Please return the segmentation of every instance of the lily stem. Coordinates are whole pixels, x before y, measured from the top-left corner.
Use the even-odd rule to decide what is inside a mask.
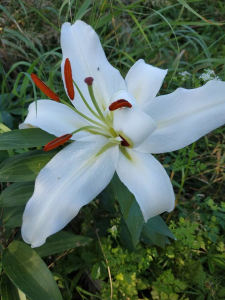
[[[103,128],[103,129],[108,131],[108,128],[104,125],[103,124],[93,120],[82,113],[74,107],[72,106],[62,99],[60,99],[61,102],[69,107],[75,111],[75,112],[88,121],[98,126],[99,127]]]
[[[91,99],[101,119],[110,129],[111,127],[111,125],[105,117],[102,112],[100,108],[99,107],[94,94],[93,87],[92,85],[88,85],[88,88]]]
[[[91,113],[97,118],[101,121],[103,120],[99,117],[99,116],[90,106],[84,97],[81,91],[75,82],[73,80],[73,82],[76,87],[76,88],[78,91],[80,95],[80,96],[82,99],[84,103]]]

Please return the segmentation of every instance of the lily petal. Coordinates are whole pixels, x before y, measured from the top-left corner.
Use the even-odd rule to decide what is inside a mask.
[[[137,103],[135,99],[132,94],[125,90],[121,90],[117,92],[112,96],[112,97],[110,101],[110,105],[111,104],[117,101],[122,99],[128,101],[132,106],[133,107],[138,107]]]
[[[167,73],[167,71],[150,65],[145,63],[144,59],[140,59],[132,66],[127,75],[125,79],[127,86],[129,92],[132,93],[136,100],[139,105],[140,106],[155,98],[160,88]]]
[[[35,102],[31,103],[28,110],[28,114],[23,124],[18,127],[21,129],[28,128],[32,126],[41,128],[49,133],[53,134],[58,137],[72,132],[81,127],[90,125],[86,120],[81,117],[74,111],[67,106],[63,104],[50,100],[37,100],[37,111],[36,108]],[[78,139],[88,135],[88,132],[79,132],[74,135],[71,139]]]
[[[211,131],[225,123],[225,82],[214,80],[201,87],[189,90],[181,88],[168,95],[158,97],[149,103],[142,107],[142,110],[152,117],[157,124],[157,128],[153,133],[138,149],[140,152],[159,153],[174,151],[184,147],[192,143]]]
[[[140,153],[134,150],[127,149],[128,154],[130,158],[129,160],[123,153],[120,153],[118,164],[116,171],[120,179],[127,187],[134,196],[139,204],[145,220],[146,221],[151,218],[166,211],[171,211],[174,207],[174,203],[175,199],[171,182],[165,170],[162,166],[152,155],[148,154]]]
[[[68,57],[72,67],[72,73],[73,79],[76,83],[91,107],[93,107],[88,91],[86,83],[84,83],[85,78],[90,77],[94,79],[93,85],[94,93],[100,107],[103,111],[108,107],[110,99],[115,92],[121,89],[126,89],[126,85],[124,80],[117,69],[114,68],[108,61],[103,50],[98,36],[91,26],[88,25],[82,21],[78,20],[72,26],[69,22],[62,24],[61,35],[61,43],[63,55],[63,59],[61,64],[63,79],[64,81],[64,67],[65,61]],[[73,102],[77,109],[90,117],[90,112],[86,107],[77,91],[75,93],[75,98]],[[65,80],[64,82],[65,90],[66,90]]]
[[[135,148],[142,144],[145,139],[156,130],[157,126],[154,120],[141,110],[133,108],[126,108],[120,109],[113,111],[113,127],[118,134],[127,141],[129,145]]]
[[[28,202],[23,216],[22,235],[25,242],[32,244],[32,248],[40,246],[45,242],[46,238],[60,230],[68,224],[77,214],[82,206],[86,205],[96,197],[108,184],[113,176],[117,164],[119,151],[117,146],[112,147],[99,155],[97,154],[107,142],[107,138],[92,136],[72,143],[57,154],[40,172],[36,180],[34,194]]]

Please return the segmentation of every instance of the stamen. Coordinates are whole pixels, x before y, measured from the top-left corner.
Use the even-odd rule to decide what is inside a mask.
[[[120,135],[119,135],[122,140],[121,142],[121,146],[128,147],[130,146],[128,142]]]
[[[74,101],[75,93],[73,84],[72,71],[71,65],[69,60],[68,57],[65,61],[64,70],[64,77],[67,91],[68,95],[72,101],[73,99]]]
[[[89,86],[91,86],[94,80],[92,77],[88,77],[86,78],[85,78],[84,82]]]
[[[31,77],[32,79],[35,84],[44,94],[50,98],[55,101],[60,102],[60,99],[57,94],[56,94],[41,80],[38,76],[33,73],[32,72]]]
[[[131,108],[132,106],[128,101],[124,99],[119,99],[121,100],[118,100],[114,102],[109,106],[109,110],[112,111],[117,110],[117,109],[126,107]]]
[[[55,139],[51,141],[46,144],[43,150],[46,151],[46,152],[56,148],[61,145],[62,145],[68,141],[72,136],[72,134],[66,134],[62,136]]]

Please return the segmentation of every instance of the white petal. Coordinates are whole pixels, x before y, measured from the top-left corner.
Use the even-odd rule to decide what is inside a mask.
[[[177,150],[186,146],[192,143],[211,131],[225,123],[225,82],[217,81],[209,81],[206,85],[199,88],[187,90],[182,88],[177,89],[176,91],[168,95],[155,98],[152,102],[146,104],[142,109],[154,119],[158,126],[156,131],[140,146],[139,151],[154,153],[162,153]]]
[[[107,59],[103,50],[98,36],[91,26],[88,25],[82,21],[78,20],[72,25],[69,23],[64,23],[61,30],[61,43],[63,55],[63,59],[61,64],[63,80],[64,80],[64,67],[65,59],[68,57],[71,63],[73,78],[76,83],[82,92],[85,98],[89,103],[92,106],[86,83],[83,82],[86,77],[94,77],[93,87],[96,98],[103,112],[108,106],[110,99],[115,92],[121,89],[126,89],[126,85],[124,80],[117,69],[111,66]],[[76,107],[84,113],[90,116],[90,114],[76,90],[74,102],[73,103]]]
[[[128,108],[118,109],[113,112],[113,127],[117,133],[121,135],[132,147],[138,147],[150,134],[156,130],[157,126],[153,119],[139,109],[137,109],[133,108]]]
[[[37,111],[36,108],[35,102],[31,103],[28,110],[28,114],[23,124],[20,125],[20,129],[28,128],[32,126],[41,128],[49,133],[53,134],[58,137],[72,132],[81,127],[90,125],[86,120],[81,117],[74,111],[67,106],[63,104],[50,100],[37,100]],[[74,135],[72,139],[78,139],[89,134],[86,132],[79,132]]]
[[[160,88],[167,73],[167,70],[157,68],[145,63],[144,59],[140,59],[132,66],[127,75],[125,79],[127,86],[129,92],[132,93],[136,100],[139,105],[140,106],[155,98]]]
[[[65,148],[59,153],[42,169],[37,178],[35,184],[35,190],[33,195],[27,203],[23,217],[22,235],[25,242],[32,244],[32,247],[37,247],[45,243],[46,238],[60,230],[68,224],[77,214],[82,206],[86,205],[96,197],[107,185],[110,181],[115,171],[118,159],[118,147],[114,147],[110,148],[103,153],[97,156],[96,155],[106,143],[107,139],[101,138],[97,138],[97,142],[79,141],[74,142]]]
[[[132,160],[130,160],[120,153],[117,169],[116,170],[120,179],[134,195],[140,207],[144,217],[145,221],[153,217],[166,211],[171,211],[174,207],[174,203],[175,199],[171,182],[165,170],[162,166],[152,155],[138,152],[134,150],[127,149],[128,153]]]

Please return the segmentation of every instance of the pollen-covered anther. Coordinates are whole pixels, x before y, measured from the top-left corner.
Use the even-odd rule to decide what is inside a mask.
[[[89,77],[85,78],[84,82],[89,86],[91,86],[93,83],[94,79],[92,77]]]
[[[118,110],[116,109],[123,108],[131,108],[132,106],[132,104],[128,102],[128,101],[124,99],[119,99],[121,100],[118,100],[110,104],[109,109],[111,111]]]
[[[72,136],[72,134],[66,134],[62,136],[55,139],[51,141],[46,144],[43,150],[46,151],[46,152],[54,149],[61,145],[62,145],[68,141]]]
[[[60,99],[57,94],[56,94],[41,80],[38,76],[33,73],[32,72],[31,77],[36,86],[47,96],[51,99],[55,101],[60,102]]]
[[[120,135],[119,135],[122,140],[121,142],[121,146],[128,147],[130,146],[128,142]]]
[[[74,100],[75,94],[74,88],[73,84],[72,71],[71,65],[69,60],[68,57],[65,61],[64,68],[64,77],[66,88],[68,95],[71,100]]]

